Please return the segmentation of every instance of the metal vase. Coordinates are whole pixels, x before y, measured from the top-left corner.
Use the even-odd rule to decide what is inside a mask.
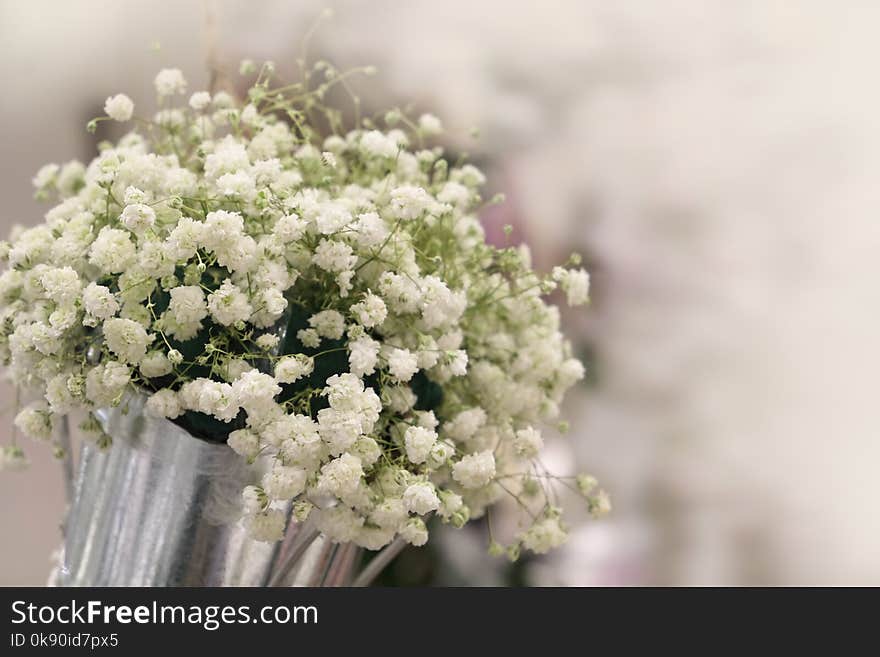
[[[227,446],[198,439],[168,420],[149,417],[143,413],[144,396],[134,396],[120,407],[95,413],[114,443],[104,452],[87,443],[82,449],[74,496],[66,523],[62,563],[55,581],[61,586],[256,586],[277,585],[342,586],[349,584],[358,554],[354,546],[335,546],[304,524],[290,523],[284,543],[272,544],[250,540],[240,521],[242,487],[260,480],[261,465],[250,466]]]

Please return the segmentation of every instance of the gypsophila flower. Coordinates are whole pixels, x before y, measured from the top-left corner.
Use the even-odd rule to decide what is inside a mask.
[[[529,513],[514,542],[492,550],[515,558],[521,549],[543,552],[563,542],[566,530],[554,505],[556,479],[534,463],[542,450],[541,423],[555,421],[566,392],[586,374],[560,330],[560,315],[544,298],[559,287],[571,305],[589,301],[589,277],[576,256],[547,275],[534,271],[527,246],[498,249],[487,243],[478,218],[486,175],[430,142],[444,127],[435,115],[392,110],[350,127],[324,99],[346,76],[327,63],[304,65],[310,77],[290,87],[279,83],[270,64],[252,69],[258,79],[243,101],[226,92],[185,94],[187,84],[180,69],[162,69],[154,80],[160,106],[150,122],[138,122],[115,143],[103,143],[91,163],[46,164],[33,178],[37,198],[54,202],[38,226],[16,229],[0,251],[7,268],[0,276],[0,355],[13,384],[30,403],[16,414],[15,428],[39,440],[50,440],[59,418],[83,413],[82,435],[102,449],[113,441],[98,419],[111,407],[128,410],[130,394],[145,396],[144,411],[155,428],[169,422],[214,443],[225,443],[260,475],[242,493],[243,524],[257,541],[280,540],[289,519],[311,521],[328,539],[378,550],[399,538],[418,546],[429,540],[425,521],[431,514],[458,528],[507,495]],[[574,480],[592,516],[610,511],[610,500],[594,478]],[[105,100],[105,118],[128,122],[134,114],[131,99],[120,93]],[[0,469],[14,469],[26,461],[19,446],[0,446]]]
[[[265,511],[249,515],[245,518],[245,522],[249,530],[250,535],[254,540],[268,542],[274,542],[280,540],[283,535],[286,522],[286,515],[279,509],[272,508]]]
[[[535,458],[543,446],[543,440],[539,431],[531,427],[526,428],[516,431],[514,441],[514,447],[517,453],[523,458],[530,459]]]
[[[119,220],[130,230],[137,235],[142,235],[144,232],[153,227],[156,217],[155,211],[149,206],[142,203],[135,203],[124,208]]]
[[[589,300],[589,273],[582,269],[578,270],[570,270],[559,267],[555,267],[553,271],[553,278],[560,283],[562,290],[566,293],[567,303],[572,306],[586,304]]]
[[[295,466],[287,466],[280,464],[276,464],[271,471],[266,474],[263,479],[263,488],[270,499],[283,500],[289,500],[299,495],[305,488],[308,473],[304,468]]]
[[[440,505],[440,501],[432,484],[425,482],[418,482],[407,487],[403,494],[403,501],[404,505],[409,512],[419,515],[423,515],[437,510]]]
[[[400,529],[400,534],[402,538],[412,545],[417,546],[421,546],[427,543],[428,539],[428,531],[424,521],[419,518],[409,518]]]
[[[105,321],[103,325],[104,335],[108,347],[122,362],[138,364],[146,354],[147,347],[152,340],[142,325],[128,319],[114,318]]]
[[[155,78],[154,83],[156,90],[160,97],[176,94],[181,94],[185,92],[187,84],[182,72],[178,69],[164,69],[159,72]]]
[[[465,456],[453,466],[453,478],[466,489],[480,488],[490,482],[496,473],[496,465],[494,455],[490,450]]]
[[[285,356],[278,361],[275,366],[275,379],[281,383],[293,383],[305,376],[308,376],[314,370],[314,360],[311,358],[302,354],[292,356]]]
[[[441,133],[443,129],[440,119],[431,114],[424,114],[419,117],[418,124],[420,131],[427,136],[433,136]]]
[[[118,94],[107,98],[104,106],[104,110],[107,115],[114,120],[121,122],[129,121],[133,115],[134,103],[126,94]]]
[[[387,357],[388,367],[390,374],[399,381],[404,382],[408,382],[418,370],[418,357],[410,351],[406,349],[391,348]]]
[[[419,464],[426,461],[438,437],[434,431],[421,427],[415,426],[406,428],[404,438],[405,448],[408,459],[415,464]]]
[[[177,394],[167,389],[163,389],[156,392],[149,397],[145,405],[145,409],[149,415],[162,418],[175,419],[181,414],[181,406],[179,402]]]
[[[524,547],[537,554],[543,554],[561,545],[567,540],[568,536],[566,531],[558,517],[546,517],[535,523],[526,531],[521,534],[519,538]]]
[[[211,104],[211,96],[209,92],[204,91],[200,91],[192,94],[189,100],[189,106],[196,111],[202,111]]]
[[[19,412],[14,419],[14,423],[16,427],[29,437],[39,440],[47,440],[51,438],[53,429],[52,416],[46,404],[41,402],[34,402]]]

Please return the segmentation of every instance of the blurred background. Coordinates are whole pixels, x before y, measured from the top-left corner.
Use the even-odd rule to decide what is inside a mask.
[[[487,556],[481,527],[443,533],[433,547],[404,553],[383,581],[396,584],[667,585],[880,584],[880,415],[875,393],[880,354],[880,294],[877,287],[880,246],[880,96],[876,81],[880,6],[875,2],[672,0],[666,2],[577,0],[518,3],[501,0],[232,1],[0,0],[1,229],[39,222],[46,208],[33,201],[30,178],[42,163],[92,158],[96,138],[83,129],[108,96],[123,90],[143,105],[153,103],[152,78],[161,66],[181,67],[193,91],[206,87],[209,52],[234,80],[240,58],[271,59],[283,70],[292,67],[302,36],[326,6],[336,11],[312,39],[312,56],[332,59],[340,68],[375,63],[380,74],[358,85],[367,109],[408,104],[443,118],[450,151],[467,152],[488,172],[492,191],[506,191],[508,201],[484,218],[491,236],[505,223],[532,245],[538,268],[548,268],[574,250],[583,253],[593,277],[593,302],[588,311],[564,314],[567,329],[591,373],[564,409],[573,430],[550,444],[550,469],[593,472],[613,496],[615,510],[600,522],[576,518],[569,543],[552,556],[510,564]],[[30,470],[0,476],[0,584],[43,584],[48,574],[64,508],[61,472],[46,448],[32,445]],[[0,443],[9,438],[14,398],[4,384]]]

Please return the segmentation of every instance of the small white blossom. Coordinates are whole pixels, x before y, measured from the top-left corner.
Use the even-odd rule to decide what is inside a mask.
[[[226,279],[220,287],[209,295],[207,299],[207,307],[213,319],[218,323],[226,326],[247,320],[253,313],[253,309],[246,295],[230,280]]]
[[[185,93],[187,84],[182,72],[178,69],[163,69],[155,76],[154,84],[159,97]]]
[[[263,488],[270,499],[281,500],[289,500],[299,495],[305,488],[308,472],[300,467],[277,464],[262,479]]]
[[[418,515],[423,515],[435,511],[439,508],[440,501],[432,484],[425,482],[419,482],[413,484],[406,488],[403,495],[403,501],[407,510]]]
[[[430,454],[437,438],[436,432],[422,427],[413,426],[408,427],[404,435],[405,447],[407,456],[412,463],[419,464],[425,462]]]
[[[515,432],[514,445],[517,453],[524,458],[531,459],[536,456],[543,446],[543,440],[539,431],[530,427]]]
[[[428,531],[424,522],[419,518],[410,518],[400,529],[400,536],[409,543],[415,546],[421,546],[427,543],[428,539]]]
[[[252,539],[257,541],[270,542],[274,542],[280,540],[283,535],[286,522],[284,513],[279,509],[270,508],[263,512],[248,515],[245,520],[246,526]]]
[[[387,357],[389,371],[392,376],[399,381],[404,382],[408,382],[418,370],[418,359],[416,355],[407,349],[391,348]]]
[[[109,349],[123,362],[137,364],[144,358],[148,346],[152,340],[143,327],[136,322],[127,319],[113,318],[105,321],[103,325],[104,337]]]
[[[209,92],[204,91],[200,91],[192,94],[189,100],[189,106],[196,111],[203,111],[211,102],[211,96]]]
[[[146,402],[145,409],[148,414],[156,417],[174,419],[178,417],[182,411],[177,394],[168,389],[162,389],[151,395]]]
[[[383,300],[377,295],[368,292],[361,301],[352,305],[350,310],[352,314],[360,324],[366,328],[371,328],[382,324],[385,320],[387,316],[387,309]]]
[[[14,423],[17,428],[28,437],[38,440],[48,440],[52,437],[53,427],[52,416],[51,412],[46,404],[42,402],[34,402],[23,409],[15,416]]]
[[[141,235],[149,229],[155,224],[156,216],[155,211],[149,206],[142,203],[135,203],[125,207],[120,218],[121,222],[136,235]]]
[[[426,113],[420,116],[418,122],[419,128],[423,134],[430,136],[440,134],[443,130],[442,123],[435,115]]]
[[[290,356],[285,356],[277,361],[274,372],[276,380],[280,383],[293,383],[303,377],[311,374],[314,368],[314,360],[310,357],[300,354]]]
[[[479,488],[485,485],[495,477],[496,471],[495,457],[491,451],[485,451],[465,456],[453,466],[452,474],[454,479],[465,488],[472,489]]]
[[[104,109],[105,113],[111,118],[116,121],[123,122],[130,120],[133,114],[134,104],[130,97],[125,94],[118,94],[107,98],[105,102]]]

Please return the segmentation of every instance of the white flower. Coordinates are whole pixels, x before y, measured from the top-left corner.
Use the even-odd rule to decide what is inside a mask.
[[[40,280],[42,286],[47,296],[59,305],[68,305],[73,303],[80,295],[82,288],[82,284],[77,273],[70,267],[65,267],[61,268],[49,268],[41,275]]]
[[[211,96],[209,92],[205,91],[200,91],[192,94],[189,100],[190,107],[195,111],[203,111],[211,102]]]
[[[173,419],[179,416],[182,411],[180,403],[177,394],[173,391],[169,389],[161,389],[149,397],[145,405],[145,409],[148,414],[154,417]]]
[[[98,407],[109,406],[118,400],[130,382],[131,371],[125,364],[114,361],[108,361],[97,366],[90,370],[86,377],[86,397]]]
[[[543,554],[561,545],[567,540],[568,536],[558,517],[545,517],[532,525],[532,526],[518,537],[525,548],[537,554]]]
[[[133,114],[134,104],[130,97],[125,94],[118,94],[107,98],[105,102],[104,109],[105,113],[112,119],[120,122],[124,122],[130,120]]]
[[[125,272],[136,260],[136,247],[130,240],[127,232],[105,226],[92,244],[89,252],[90,256],[89,261],[104,273],[111,274]]]
[[[388,366],[390,374],[396,379],[401,382],[408,382],[418,370],[418,360],[417,355],[406,349],[391,348],[387,357]]]
[[[419,464],[426,461],[438,437],[434,431],[418,426],[411,426],[406,429],[404,436],[404,443],[407,456],[412,463]]]
[[[303,377],[311,374],[314,368],[314,359],[303,354],[298,354],[291,356],[284,356],[276,362],[274,372],[276,380],[280,383],[293,383]]]
[[[391,193],[391,203],[390,208],[393,216],[399,219],[411,221],[418,218],[425,212],[432,202],[432,198],[423,188],[410,185],[405,185],[395,188]]]
[[[53,163],[45,165],[40,168],[32,179],[32,183],[35,188],[41,189],[55,183],[60,169],[59,165]]]
[[[329,235],[341,230],[352,221],[352,216],[348,208],[345,204],[334,201],[325,201],[318,205],[312,214],[315,227],[318,233],[325,235]]]
[[[452,420],[444,424],[443,429],[447,436],[459,442],[468,440],[486,423],[487,419],[486,413],[481,407],[476,407],[459,412]]]
[[[351,313],[360,324],[366,328],[370,328],[382,324],[385,320],[387,316],[387,309],[383,300],[378,296],[370,292],[368,292],[361,301],[352,305],[350,309]]]
[[[440,134],[443,130],[441,121],[433,114],[426,113],[419,117],[418,124],[420,131],[424,134],[430,136]]]
[[[294,214],[288,214],[279,218],[274,227],[273,231],[281,240],[285,244],[297,241],[304,233],[307,226],[307,223]]]
[[[251,320],[255,325],[261,328],[269,328],[281,317],[287,307],[288,303],[282,292],[274,288],[270,288],[259,292],[255,297],[253,303],[255,309],[255,313]]]
[[[409,543],[415,546],[421,546],[428,542],[428,531],[424,522],[419,518],[410,518],[400,529],[400,536]]]
[[[71,389],[73,384],[76,385],[69,375],[65,374],[58,374],[46,382],[46,389],[45,398],[49,405],[52,413],[62,415],[68,413],[77,406],[75,396]]]
[[[364,518],[348,507],[342,504],[326,509],[322,509],[314,511],[317,528],[334,542],[346,543],[356,540],[364,523]]]
[[[280,342],[280,339],[278,335],[271,333],[264,333],[255,340],[256,345],[263,351],[269,351],[277,347]]]
[[[588,508],[591,514],[594,518],[598,518],[610,513],[612,507],[610,497],[607,492],[603,490],[600,490],[594,494],[593,494],[588,497]]]
[[[360,140],[360,146],[362,150],[373,157],[392,158],[396,156],[400,148],[397,142],[379,131],[373,130],[363,134]]]
[[[353,446],[362,432],[362,419],[353,413],[332,408],[321,409],[318,413],[318,421],[320,434],[327,446],[330,454],[335,456],[341,454]]]
[[[470,202],[471,192],[467,187],[457,182],[451,181],[445,184],[437,196],[437,200],[452,205],[465,206]]]
[[[356,545],[371,550],[378,550],[387,545],[394,539],[395,531],[391,529],[386,529],[365,525],[362,526],[353,540]]]
[[[255,459],[260,452],[260,437],[255,433],[249,429],[237,429],[229,434],[229,438],[226,440],[226,444],[230,446],[235,453],[240,455],[249,460]]]
[[[319,267],[329,272],[344,272],[352,269],[357,261],[357,256],[353,255],[352,248],[348,245],[339,241],[328,239],[322,239],[317,248],[312,261]]]
[[[519,430],[515,433],[514,444],[517,454],[525,458],[531,459],[535,457],[543,446],[543,440],[539,431],[531,427],[524,428],[526,429]]]
[[[14,420],[15,426],[27,436],[37,440],[50,440],[53,430],[52,414],[47,405],[43,402],[35,402],[28,405],[17,414]]]
[[[270,508],[265,511],[249,515],[245,519],[245,523],[248,530],[249,534],[253,540],[265,542],[274,542],[280,540],[283,536],[286,520],[284,513],[279,509]]]
[[[388,497],[374,507],[369,517],[369,521],[380,527],[390,529],[397,529],[400,525],[407,517],[408,512],[405,504],[402,498],[396,497]]]
[[[297,338],[306,348],[317,348],[320,344],[321,340],[320,336],[316,330],[312,328],[307,329],[302,329],[297,332]]]
[[[271,471],[265,474],[262,481],[263,488],[270,499],[281,500],[288,500],[298,496],[304,491],[307,478],[307,471],[300,467],[276,464]]]
[[[461,496],[449,490],[444,490],[439,493],[441,504],[438,513],[444,520],[450,520],[452,516],[460,511],[464,508],[463,500]]]
[[[208,314],[208,310],[203,292],[199,286],[177,286],[170,291],[170,299],[168,311],[178,325],[186,325],[199,324]]]
[[[589,274],[584,269],[574,270],[565,269],[561,267],[555,267],[553,271],[553,278],[560,283],[561,287],[566,294],[567,299],[567,303],[571,306],[583,305],[589,301],[589,287],[590,281]]]
[[[149,206],[142,203],[137,203],[125,206],[119,220],[131,231],[137,235],[141,235],[154,226],[156,217],[155,211]]]
[[[440,505],[440,501],[436,493],[433,485],[427,482],[418,482],[407,487],[403,494],[403,501],[405,506],[409,512],[419,515],[423,515],[437,510]]]
[[[240,405],[250,412],[258,413],[271,407],[274,403],[274,397],[281,392],[281,388],[276,382],[273,376],[254,370],[244,373],[233,382],[232,386],[235,397]]]
[[[141,325],[128,319],[113,318],[105,321],[103,325],[104,337],[108,347],[122,362],[138,364],[146,354],[146,350],[152,339]]]
[[[182,72],[178,69],[163,69],[155,76],[154,84],[157,92],[160,97],[184,93],[186,89],[187,84]]]
[[[490,450],[464,456],[461,460],[454,464],[452,472],[454,480],[465,488],[470,489],[480,488],[490,482],[496,474],[496,467],[494,455]]]
[[[194,256],[197,250],[202,243],[205,228],[203,224],[188,217],[182,217],[171,232],[167,240],[166,244],[168,248],[168,255],[170,259],[179,262],[185,261]]]
[[[220,287],[209,295],[207,299],[207,307],[213,319],[218,323],[224,325],[230,325],[247,320],[253,313],[253,309],[247,297],[230,279],[226,279]]]
[[[455,449],[453,445],[447,441],[437,441],[432,447],[428,456],[427,462],[430,468],[436,469],[442,467],[448,463],[455,453]]]
[[[312,315],[309,319],[309,325],[316,331],[319,336],[335,340],[341,339],[345,329],[345,323],[344,318],[338,311],[332,310],[325,310]]]
[[[242,492],[242,502],[243,512],[248,515],[259,513],[265,509],[268,503],[268,499],[264,491],[254,485],[249,485],[244,488]]]
[[[357,490],[363,475],[362,465],[359,459],[349,453],[345,453],[329,462],[322,467],[317,484],[318,491],[331,494],[340,498]]]
[[[165,376],[173,371],[173,367],[166,355],[158,351],[151,351],[140,361],[139,370],[143,376],[150,378]]]
[[[364,335],[357,339],[349,342],[349,364],[351,372],[359,376],[369,375],[373,373],[378,360],[378,356],[380,347],[380,343]]]

